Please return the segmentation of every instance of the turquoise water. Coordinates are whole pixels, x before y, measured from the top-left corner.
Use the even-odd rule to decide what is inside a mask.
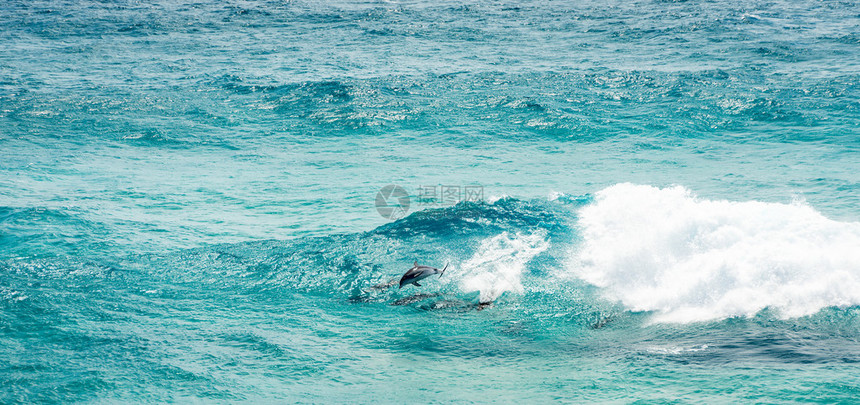
[[[11,1],[0,4],[0,374],[2,402],[387,402],[795,402],[850,402],[860,395],[860,214],[860,5],[855,1],[442,2],[166,1]],[[392,183],[411,194],[406,217],[392,221],[376,212],[376,192]],[[451,263],[445,274],[402,289],[378,287],[398,278],[416,261],[436,267]],[[419,194],[444,187],[481,189],[481,198],[456,204],[419,201]]]

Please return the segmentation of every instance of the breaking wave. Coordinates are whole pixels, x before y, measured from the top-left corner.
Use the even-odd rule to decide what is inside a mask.
[[[533,258],[547,249],[549,245],[543,232],[538,232],[528,235],[520,234],[512,235],[505,232],[482,242],[480,246],[472,257],[463,263],[462,267],[465,274],[461,282],[461,289],[467,292],[479,291],[479,302],[492,302],[508,291],[523,293],[522,277],[526,264]]]
[[[589,283],[602,288],[607,295],[634,311],[653,311],[657,322],[694,322],[753,315],[765,309],[773,310],[779,318],[792,318],[813,314],[826,307],[846,307],[860,304],[860,223],[835,221],[827,218],[811,207],[802,203],[737,202],[699,198],[686,188],[678,186],[665,188],[619,183],[596,193],[594,201],[580,210],[578,223],[584,242],[576,248],[572,263],[573,274]]]

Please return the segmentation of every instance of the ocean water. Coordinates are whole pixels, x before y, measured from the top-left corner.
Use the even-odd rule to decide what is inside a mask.
[[[6,1],[0,8],[0,402],[296,402],[307,403],[774,402],[854,402],[860,395],[860,19],[858,1],[418,1]],[[416,262],[449,269],[414,286],[387,287]],[[398,185],[410,198],[382,198],[381,216],[376,194],[387,185]]]

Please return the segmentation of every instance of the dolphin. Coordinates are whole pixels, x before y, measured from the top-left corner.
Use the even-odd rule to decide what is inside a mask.
[[[427,299],[441,296],[442,295],[437,293],[433,294],[428,294],[421,293],[410,296],[402,298],[395,301],[390,305],[397,306],[402,306],[411,304],[422,301]]]
[[[419,287],[422,286],[417,282],[434,274],[439,274],[441,276],[447,268],[448,264],[441,270],[428,266],[419,266],[416,261],[412,267],[401,277],[399,284],[399,289],[408,284],[412,284]]]

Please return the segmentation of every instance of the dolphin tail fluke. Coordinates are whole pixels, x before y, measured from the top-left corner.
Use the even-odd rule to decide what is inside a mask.
[[[449,264],[450,263],[446,263],[446,265],[442,270],[440,273],[440,279],[442,275],[443,275]]]

